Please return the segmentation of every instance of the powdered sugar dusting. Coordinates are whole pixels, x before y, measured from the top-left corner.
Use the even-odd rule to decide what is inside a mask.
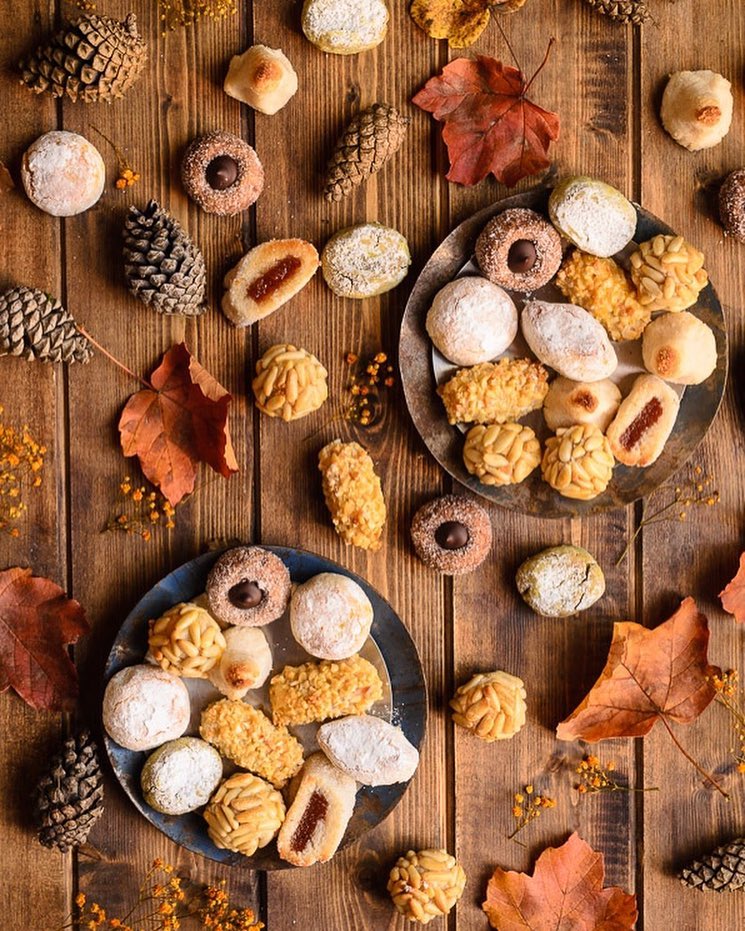
[[[418,751],[406,738],[400,729],[379,718],[368,715],[346,717],[323,725],[318,730],[318,744],[334,764],[363,785],[377,786],[406,781],[412,777],[418,765],[419,757]]]
[[[527,303],[522,313],[522,331],[531,349],[540,360],[566,377],[578,381],[596,381],[610,376],[617,366],[617,358],[604,328],[590,313],[572,304],[558,304],[540,301]]]
[[[290,614],[293,633],[300,644],[313,656],[324,659],[339,660],[347,658],[360,650],[369,635],[373,617],[373,608],[365,593],[357,583],[345,576],[335,573],[320,573],[296,588],[292,596]]]
[[[331,239],[322,253],[323,275],[333,291],[343,296],[360,298],[380,294],[396,286],[406,275],[411,259],[406,238],[396,230],[374,223],[365,223],[342,231]]]
[[[304,30],[312,42],[329,49],[343,51],[348,48],[371,47],[383,40],[389,17],[388,10],[383,0],[313,0],[306,7],[303,18]]]
[[[558,227],[582,250],[601,257],[608,257],[622,250],[633,237],[636,226],[636,213],[632,205],[617,191],[609,185],[590,179],[576,179],[552,207]]]
[[[22,169],[22,180],[28,196],[36,206],[54,216],[71,216],[87,210],[96,203],[102,194],[105,182],[105,168],[103,160],[97,149],[84,137],[74,133],[63,131],[53,131],[42,136],[31,145],[24,155]]]

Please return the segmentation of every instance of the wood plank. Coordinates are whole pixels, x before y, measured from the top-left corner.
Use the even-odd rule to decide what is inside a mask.
[[[194,496],[177,510],[177,526],[170,536],[161,530],[149,545],[132,536],[101,533],[115,505],[118,484],[125,475],[138,475],[131,460],[123,460],[114,430],[122,404],[139,386],[99,355],[87,370],[70,378],[70,403],[73,521],[73,582],[76,595],[86,606],[95,631],[79,665],[85,686],[86,711],[95,724],[99,722],[103,664],[119,624],[138,598],[165,573],[201,552],[209,539],[249,537],[252,524],[252,410],[244,401],[245,364],[251,347],[245,336],[228,326],[219,311],[220,284],[226,261],[240,235],[243,217],[209,217],[188,200],[180,185],[180,160],[186,144],[196,135],[219,127],[239,134],[243,126],[238,106],[221,92],[224,66],[246,35],[247,13],[222,20],[208,20],[162,37],[157,2],[109,4],[105,12],[120,16],[133,8],[150,49],[147,74],[127,98],[108,107],[64,107],[64,126],[89,136],[105,155],[109,176],[108,187],[97,208],[67,224],[66,268],[69,306],[104,346],[134,371],[148,374],[165,349],[184,339],[196,357],[235,396],[230,423],[242,472],[226,482],[203,467]],[[122,282],[120,231],[128,204],[145,205],[151,195],[180,220],[204,252],[210,279],[210,311],[200,319],[164,318],[128,296]],[[144,821],[110,777],[107,781],[107,814],[91,835],[89,847],[79,857],[79,887],[114,910],[136,894],[143,872],[157,855],[173,863],[193,880],[228,878],[240,902],[258,905],[257,884],[251,872],[227,870],[175,846]],[[125,194],[113,190],[117,158],[92,128],[97,128],[122,148],[143,178]]]
[[[619,511],[581,521],[548,521],[522,516],[491,505],[495,541],[493,556],[477,571],[454,582],[454,664],[456,685],[467,681],[473,673],[498,668],[520,676],[527,684],[529,715],[527,725],[511,742],[486,745],[457,727],[455,731],[455,798],[457,853],[470,880],[456,917],[458,930],[484,928],[483,903],[487,879],[496,864],[509,869],[529,869],[544,845],[562,843],[573,829],[605,855],[607,880],[633,891],[635,884],[634,798],[624,793],[581,799],[573,789],[581,746],[555,740],[555,725],[572,710],[595,679],[606,657],[613,619],[632,615],[635,589],[626,568],[613,566],[628,531],[630,512]],[[559,37],[548,66],[532,88],[531,98],[561,116],[562,134],[554,150],[550,178],[582,173],[602,178],[631,196],[634,182],[632,103],[633,47],[626,29],[613,28],[581,5],[535,0],[521,12],[499,19],[528,76],[539,65],[550,35]],[[561,543],[582,544],[597,558],[605,573],[608,591],[602,600],[578,617],[564,620],[537,617],[518,597],[513,576],[521,561],[547,546]],[[517,837],[525,847],[507,839],[514,827],[512,795],[528,784],[556,799],[557,805]],[[449,186],[451,226],[490,203],[512,192],[490,179],[472,188]],[[612,759],[633,785],[635,778],[633,743],[619,741],[598,750],[603,760]],[[509,63],[509,51],[495,24],[490,25],[473,50]],[[531,188],[539,179],[527,180],[518,189]]]
[[[680,0],[666,30],[645,30],[642,47],[642,191],[645,205],[705,252],[707,267],[726,312],[732,372],[724,404],[702,447],[691,460],[716,477],[723,501],[715,509],[693,509],[686,523],[661,524],[643,533],[645,622],[651,626],[668,617],[682,596],[692,594],[709,617],[712,634],[710,658],[724,667],[743,667],[742,637],[731,618],[722,613],[716,595],[734,572],[742,545],[741,506],[744,489],[738,456],[742,426],[737,369],[745,339],[741,313],[745,252],[742,246],[723,238],[714,207],[715,180],[743,164],[745,132],[740,116],[743,104],[741,75],[745,66],[745,11],[740,4],[721,5],[717,24],[702,30],[698,6],[691,0]],[[731,928],[742,924],[742,905],[736,896],[704,895],[681,889],[674,874],[688,860],[741,833],[745,806],[740,781],[727,752],[734,741],[723,710],[714,706],[695,726],[675,729],[680,741],[703,766],[716,774],[731,795],[729,804],[703,783],[661,729],[644,740],[645,781],[664,790],[646,797],[644,809],[645,854],[644,917],[647,930],[660,927]],[[719,147],[694,155],[678,146],[661,128],[657,110],[667,74],[685,68],[711,68],[731,79],[735,96],[735,117],[730,134]],[[683,468],[676,480],[680,484],[689,472]]]
[[[0,697],[0,731],[5,735],[0,750],[0,793],[4,801],[0,818],[4,871],[0,900],[3,927],[11,931],[62,923],[67,907],[71,859],[39,846],[34,835],[29,789],[38,779],[51,753],[57,749],[63,728],[61,715],[31,711],[12,691]],[[0,290],[19,283],[62,295],[59,255],[60,223],[39,211],[27,200],[20,185],[19,168],[23,151],[40,134],[58,125],[53,101],[36,98],[18,82],[15,61],[44,36],[54,23],[54,2],[13,2],[0,10],[0,93],[4,106],[0,159],[11,169],[19,189],[0,196],[0,240],[2,247]],[[41,488],[24,496],[29,509],[16,540],[0,530],[0,567],[26,566],[66,587],[66,550],[64,390],[66,377],[63,368],[2,357],[0,361],[0,403],[4,408],[2,422],[19,427],[27,423],[33,436],[48,447]],[[33,896],[29,896],[29,877],[33,877]]]
[[[329,370],[331,398],[321,411],[294,425],[261,418],[261,540],[307,547],[338,560],[363,575],[391,601],[418,643],[432,696],[448,691],[448,636],[445,625],[448,610],[443,585],[417,563],[408,545],[408,525],[415,509],[442,486],[442,477],[413,433],[398,389],[386,405],[383,422],[368,431],[344,420],[345,352],[395,351],[399,323],[408,290],[406,284],[381,299],[359,302],[334,297],[318,275],[301,295],[258,327],[261,351],[277,340],[290,340],[316,353]],[[403,148],[381,174],[339,206],[328,206],[321,196],[322,172],[337,135],[354,113],[378,100],[394,104],[414,116],[407,103],[413,89],[434,69],[439,51],[412,27],[403,4],[390,4],[392,22],[388,38],[377,50],[349,58],[324,55],[306,41],[297,27],[297,5],[287,1],[254,5],[254,40],[282,47],[299,72],[300,91],[286,109],[272,117],[256,116],[257,147],[267,169],[267,185],[257,208],[257,238],[301,236],[321,247],[332,233],[355,222],[374,219],[397,228],[408,237],[417,269],[441,234],[437,179],[420,169],[429,159],[430,137],[422,120],[412,122]],[[445,719],[437,698],[430,704],[430,718],[421,769],[398,809],[385,823],[324,867],[267,876],[269,929],[311,928],[362,929],[402,928],[385,893],[386,875],[396,856],[411,845],[449,844]],[[373,556],[344,547],[333,532],[322,499],[316,456],[323,444],[337,436],[360,441],[369,450],[382,477],[389,510],[383,550]]]

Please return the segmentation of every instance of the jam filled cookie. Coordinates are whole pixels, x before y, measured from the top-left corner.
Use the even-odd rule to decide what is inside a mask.
[[[676,421],[679,408],[679,397],[673,389],[658,377],[651,375],[638,375],[628,396],[622,401],[617,414],[606,433],[612,453],[618,461],[628,466],[646,467],[655,462],[662,452]]]
[[[503,212],[489,222],[478,237],[475,248],[477,261],[484,275],[494,283],[511,290],[529,292],[536,290],[549,282],[558,271],[562,258],[562,249],[560,236],[550,223],[533,211],[525,208],[514,208]]]
[[[250,207],[260,197],[264,184],[264,170],[254,149],[240,138],[228,132],[216,131],[197,138],[189,145],[182,163],[182,182],[187,193],[205,212],[220,215],[234,215]]]
[[[475,570],[485,559],[492,544],[492,529],[488,514],[485,509],[470,499],[454,495],[447,495],[430,501],[418,510],[412,521],[411,536],[417,555],[429,567],[447,575],[460,575]]]
[[[258,547],[238,547],[228,551],[219,558],[210,572],[207,581],[206,591],[211,611],[222,623],[239,626],[258,627],[274,621],[284,613],[289,600],[291,583],[289,573],[283,562],[275,555]]]

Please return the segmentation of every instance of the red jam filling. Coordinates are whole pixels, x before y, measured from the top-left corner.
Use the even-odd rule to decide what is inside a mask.
[[[306,848],[313,835],[318,823],[324,819],[328,810],[328,799],[318,791],[314,791],[311,796],[291,840],[291,849],[295,852],[301,852]]]
[[[273,265],[263,274],[254,280],[247,288],[247,296],[256,303],[260,303],[268,298],[295,272],[301,267],[301,259],[295,256],[289,255]]]
[[[644,406],[640,412],[629,425],[620,437],[620,445],[627,450],[632,449],[649,429],[659,420],[663,413],[663,408],[659,399],[654,397]]]

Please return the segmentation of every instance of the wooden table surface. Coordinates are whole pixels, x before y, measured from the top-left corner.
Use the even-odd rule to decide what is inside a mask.
[[[103,664],[115,631],[138,597],[167,572],[220,538],[303,546],[338,560],[364,576],[391,600],[419,646],[430,690],[430,721],[420,769],[402,803],[386,822],[328,865],[267,875],[220,868],[173,845],[137,814],[107,769],[105,815],[77,856],[43,850],[33,838],[28,790],[69,721],[31,710],[10,692],[0,698],[0,775],[2,864],[0,923],[5,931],[51,931],[61,924],[78,887],[114,909],[132,896],[149,861],[160,855],[196,879],[228,876],[239,899],[255,906],[271,931],[378,931],[404,928],[384,893],[386,872],[396,855],[409,847],[444,846],[457,853],[469,877],[465,895],[446,927],[463,931],[487,928],[480,904],[493,866],[526,869],[546,843],[560,843],[574,829],[604,854],[609,880],[637,893],[645,931],[721,931],[745,927],[743,898],[684,892],[673,875],[682,862],[743,830],[743,784],[727,762],[730,739],[724,714],[717,707],[679,735],[691,753],[717,773],[732,795],[729,803],[703,784],[660,727],[643,741],[613,741],[600,749],[634,785],[659,785],[660,792],[578,798],[571,788],[580,747],[555,741],[554,728],[591,685],[605,660],[613,618],[656,624],[688,593],[696,596],[712,620],[712,660],[726,667],[742,665],[742,633],[717,605],[716,594],[733,573],[742,540],[743,438],[737,363],[745,348],[742,318],[745,248],[725,240],[711,210],[710,184],[745,161],[745,8],[739,0],[651,0],[656,22],[637,32],[594,14],[581,0],[533,0],[503,23],[527,72],[538,66],[550,35],[558,39],[550,64],[535,86],[535,98],[562,117],[552,174],[583,173],[603,177],[702,247],[727,314],[734,368],[725,403],[694,461],[715,474],[723,500],[717,508],[696,510],[686,523],[661,524],[643,532],[629,561],[613,566],[640,516],[639,505],[583,521],[548,522],[491,508],[495,539],[492,555],[479,570],[457,581],[441,580],[416,561],[407,538],[411,515],[425,500],[452,488],[413,430],[399,389],[374,430],[343,420],[344,352],[395,351],[402,309],[416,274],[440,240],[464,217],[508,193],[491,179],[468,189],[444,182],[445,159],[436,124],[409,103],[411,95],[454,54],[413,26],[404,0],[388,0],[393,20],[388,37],[378,49],[350,58],[323,55],[304,39],[299,26],[300,0],[241,1],[239,15],[161,37],[156,0],[98,0],[99,12],[121,16],[134,9],[151,51],[145,78],[123,102],[85,107],[34,96],[17,83],[12,64],[76,6],[62,0],[4,0],[0,5],[0,158],[16,170],[24,148],[44,131],[62,128],[85,133],[104,153],[111,183],[117,162],[93,126],[124,148],[143,179],[124,195],[108,187],[96,208],[63,222],[43,214],[17,193],[4,196],[0,213],[0,287],[20,282],[54,293],[105,347],[134,370],[147,373],[171,343],[185,339],[196,356],[235,396],[230,423],[242,470],[228,482],[204,473],[201,489],[178,512],[177,529],[146,544],[131,536],[102,533],[123,476],[132,469],[118,450],[115,424],[124,401],[138,387],[103,357],[71,369],[0,359],[0,399],[9,421],[26,422],[50,447],[45,480],[17,540],[0,537],[0,566],[27,565],[57,581],[84,604],[93,630],[76,651],[82,685],[81,718],[99,722]],[[289,305],[250,331],[232,329],[218,310],[222,275],[247,246],[274,237],[300,236],[321,246],[334,231],[361,220],[379,220],[405,233],[415,261],[407,282],[383,298],[358,303],[333,297],[319,277]],[[129,297],[121,282],[120,229],[126,207],[155,197],[182,221],[206,254],[212,310],[197,320],[161,317]],[[345,547],[330,528],[314,464],[319,446],[336,435],[363,442],[378,465],[390,511],[382,551],[372,555]],[[193,136],[221,127],[253,141],[266,168],[266,188],[255,209],[233,218],[208,217],[187,199],[179,180],[180,155]],[[607,572],[608,594],[579,620],[538,619],[520,603],[512,583],[515,567],[529,554],[559,541],[583,544]],[[413,118],[405,145],[386,170],[339,205],[329,206],[319,193],[321,171],[338,131],[355,112],[378,100],[397,105]],[[736,119],[723,145],[695,156],[677,146],[658,124],[657,109],[667,73],[685,68],[718,70],[733,81]],[[322,411],[291,426],[257,415],[247,385],[259,353],[278,340],[292,341],[317,353],[330,370],[331,399]],[[528,683],[529,725],[511,742],[488,746],[453,728],[445,708],[455,687],[478,669],[505,668]],[[221,92],[228,59],[255,41],[283,48],[299,72],[300,91],[276,116],[257,115]],[[529,781],[554,796],[559,804],[525,832],[525,847],[510,842],[512,792]],[[506,44],[493,23],[471,50],[508,61]]]

